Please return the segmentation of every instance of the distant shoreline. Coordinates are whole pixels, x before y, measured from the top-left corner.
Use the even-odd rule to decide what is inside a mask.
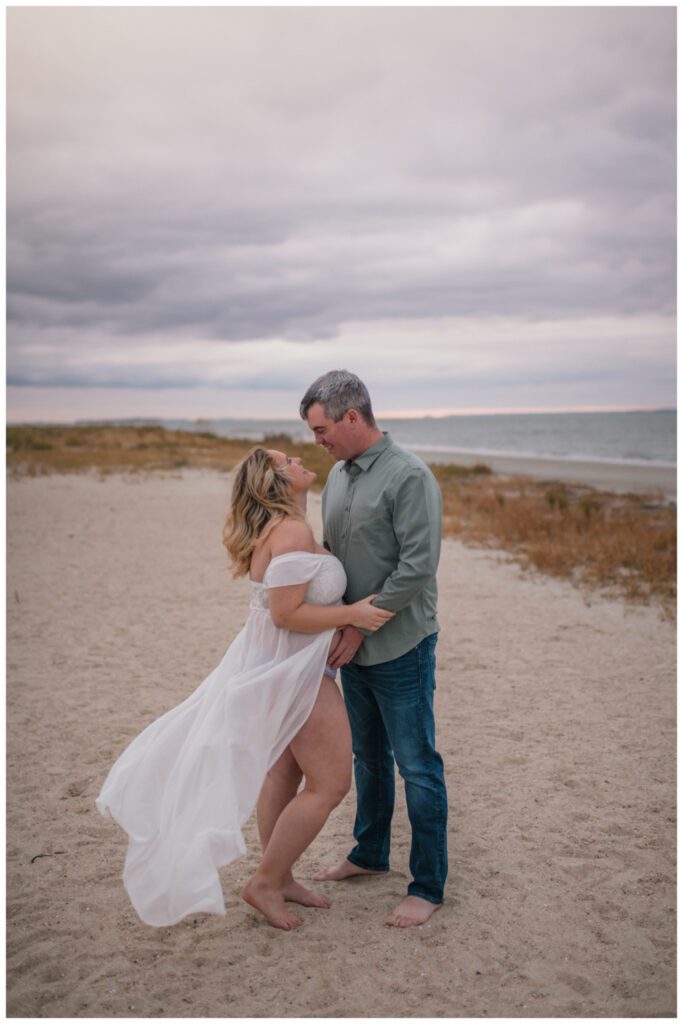
[[[651,463],[585,459],[574,457],[546,457],[531,455],[497,454],[467,450],[446,450],[419,448],[405,445],[428,463],[473,465],[484,462],[493,472],[503,475],[524,475],[536,478],[588,485],[621,493],[660,490],[670,499],[677,500],[677,467],[669,464],[656,462]]]
[[[428,463],[469,467],[484,464],[497,474],[503,476],[522,475],[538,480],[587,486],[617,493],[661,492],[669,500],[677,501],[677,463],[668,460],[615,458],[607,456],[579,454],[544,454],[530,450],[516,452],[491,449],[487,447],[463,447],[400,438],[391,433],[400,445],[416,454]],[[8,430],[70,430],[143,428],[150,429],[157,427],[164,431],[183,431],[190,436],[205,434],[208,429],[216,437],[238,447],[249,447],[262,441],[270,426],[274,436],[287,433],[293,444],[311,444],[312,438],[302,431],[300,423],[285,420],[261,421],[229,420],[168,420],[132,418],[125,420],[80,421],[72,424],[7,424]],[[388,420],[384,425],[391,430],[394,425]]]
[[[429,460],[443,497],[443,535],[454,535],[470,544],[501,547],[525,563],[564,577],[580,577],[586,584],[616,588],[631,598],[670,602],[675,590],[675,536],[676,532],[675,469],[643,466],[630,466],[525,457],[483,458],[481,453],[421,449],[420,457]],[[253,447],[253,441],[223,437],[208,431],[176,431],[150,425],[53,428],[7,428],[7,467],[11,480],[61,473],[97,472],[102,478],[113,473],[176,473],[184,469],[230,471]],[[271,434],[270,445],[302,458],[316,476],[316,488],[323,487],[333,464],[324,450],[310,441],[298,443]]]

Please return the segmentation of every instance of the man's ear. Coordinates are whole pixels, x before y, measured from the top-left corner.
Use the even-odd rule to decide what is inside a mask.
[[[348,423],[354,426],[358,424],[360,418],[358,413],[356,409],[351,409],[347,411],[346,415],[348,418]]]

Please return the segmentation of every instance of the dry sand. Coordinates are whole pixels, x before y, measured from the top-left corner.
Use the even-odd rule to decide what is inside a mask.
[[[226,475],[188,471],[173,477],[54,476],[8,483],[8,1012],[9,1016],[126,1017],[150,1016],[395,1017],[671,1016],[675,1013],[674,839],[675,629],[653,609],[582,596],[572,585],[521,573],[504,555],[471,550],[450,539],[444,545],[440,574],[442,634],[438,650],[437,734],[447,768],[450,804],[450,872],[446,905],[422,930],[385,929],[383,919],[406,890],[409,837],[402,795],[395,818],[392,871],[387,877],[321,886],[335,902],[329,911],[304,910],[305,925],[290,935],[271,928],[240,900],[238,892],[259,858],[254,823],[248,826],[249,857],[222,870],[227,916],[200,916],[160,931],[139,923],[120,882],[126,839],[120,828],[97,815],[93,802],[112,761],[143,726],[194,689],[241,627],[247,611],[247,589],[227,574],[220,537],[228,490]],[[350,795],[299,864],[303,878],[348,851],[355,804]],[[312,499],[312,521],[319,524],[319,499]]]

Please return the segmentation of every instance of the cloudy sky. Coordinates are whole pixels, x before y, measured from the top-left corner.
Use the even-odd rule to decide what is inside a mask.
[[[7,11],[8,115],[8,362],[8,419],[67,419],[92,415],[285,416],[295,412],[302,391],[318,373],[337,366],[352,369],[366,380],[382,412],[643,407],[675,405],[675,8],[16,8]]]

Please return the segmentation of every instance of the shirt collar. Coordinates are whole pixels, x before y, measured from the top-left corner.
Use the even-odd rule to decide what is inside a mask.
[[[388,432],[382,432],[384,436],[360,455],[353,460],[346,460],[343,467],[347,473],[351,472],[352,467],[356,466],[363,471],[368,471],[377,459],[393,442]]]

